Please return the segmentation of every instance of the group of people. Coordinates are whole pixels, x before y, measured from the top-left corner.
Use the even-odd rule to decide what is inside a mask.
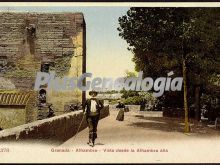
[[[89,131],[89,136],[87,144],[93,147],[95,145],[95,141],[97,137],[97,129],[98,123],[100,118],[101,110],[104,106],[102,102],[97,98],[98,92],[96,91],[91,91],[89,92],[90,98],[86,100],[85,104],[83,104],[83,114],[85,115],[87,123],[88,123]],[[124,104],[119,101],[117,106],[115,107],[120,110],[119,111],[116,120],[121,121],[125,120],[124,119],[124,112],[128,112],[130,110]],[[46,97],[45,93],[41,91],[39,100],[41,104],[45,104]],[[50,115],[53,116],[53,112],[51,107],[49,106],[50,111]],[[73,107],[74,109],[75,111],[75,107]]]
[[[90,97],[91,98],[87,99],[85,103],[82,108],[83,108],[83,112],[86,117],[86,120],[88,124],[89,130],[89,136],[87,144],[91,146],[93,146],[95,145],[95,141],[97,137],[97,128],[100,117],[100,114],[101,110],[104,106],[102,102],[95,96],[99,95],[97,91],[90,91],[89,93]],[[116,120],[123,121],[124,119],[124,112],[129,111],[128,109],[123,103],[119,102],[118,101],[118,106],[117,104],[116,108],[120,109],[118,114]],[[41,91],[39,97],[40,104],[45,104],[46,102],[46,93],[43,91]],[[50,113],[49,114],[51,118],[54,114],[53,111],[51,107],[52,105],[49,106]],[[76,108],[74,107],[73,107],[74,109]]]
[[[92,146],[94,146],[95,142],[95,140],[97,137],[97,128],[100,116],[100,112],[101,110],[104,106],[100,100],[95,97],[98,95],[98,92],[94,91],[90,91],[89,94],[91,97],[88,99],[86,101],[84,105],[82,105],[83,112],[86,117],[86,120],[88,124],[89,130],[89,139],[88,144]],[[54,112],[52,106],[52,104],[47,104],[46,97],[46,90],[42,89],[39,91],[38,100],[39,101],[38,108],[39,112],[38,117],[39,121],[41,119],[52,117],[54,116]],[[81,109],[81,106],[78,104],[74,105],[70,105],[69,109],[73,111]],[[48,108],[48,112],[47,112],[43,111],[43,108]],[[44,113],[45,112],[45,115],[43,115]]]

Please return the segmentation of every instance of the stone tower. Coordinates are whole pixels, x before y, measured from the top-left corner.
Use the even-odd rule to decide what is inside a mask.
[[[68,75],[77,77],[86,72],[86,26],[83,14],[81,13],[29,13],[7,12],[1,12],[0,15],[0,78],[4,79],[4,82],[8,82],[10,87],[14,86],[15,90],[33,90],[36,76],[36,72],[41,71],[48,72],[52,70],[56,72],[56,75],[61,77]],[[63,108],[66,103],[71,102],[83,102],[85,99],[85,93],[76,90],[60,93],[51,91],[47,93],[49,102],[53,103],[58,109]],[[1,89],[8,90],[7,85],[5,86],[0,84]]]

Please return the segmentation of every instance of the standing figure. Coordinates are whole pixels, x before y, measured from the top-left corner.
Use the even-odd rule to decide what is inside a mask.
[[[46,106],[46,101],[47,103],[46,98],[46,90],[45,89],[41,89],[39,92],[38,99],[40,108],[41,107]]]
[[[91,98],[86,100],[83,110],[86,115],[86,119],[88,124],[89,130],[89,140],[87,144],[94,146],[95,142],[95,140],[97,137],[97,127],[100,116],[100,111],[103,107],[103,105],[100,100],[99,101],[96,97],[98,93],[99,92],[94,91],[90,91],[89,94],[91,97]]]
[[[125,105],[119,101],[118,104],[117,106],[116,104],[116,108],[120,108],[118,109],[122,108],[125,108]]]
[[[145,99],[142,99],[140,102],[140,111],[145,111],[146,103]]]

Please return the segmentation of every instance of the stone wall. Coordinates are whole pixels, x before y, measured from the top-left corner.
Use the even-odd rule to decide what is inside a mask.
[[[132,112],[140,111],[140,105],[124,105],[129,108],[129,111],[134,111]],[[113,104],[115,105],[109,105],[111,110],[118,110],[120,109],[116,108],[117,104]]]
[[[78,36],[79,33],[83,33],[85,25],[83,15],[82,13],[14,13],[7,12],[9,13],[0,13],[0,54],[1,60],[5,59],[6,63],[16,63],[16,60],[22,57],[27,55],[28,53],[33,54],[35,58],[44,61],[53,61],[55,57],[60,57],[64,56],[73,55],[76,45],[72,42],[78,42],[74,41]],[[33,41],[31,44],[27,28],[31,27],[35,29],[31,38]],[[82,47],[85,44],[83,40],[77,40]],[[27,42],[27,45],[24,43]],[[29,50],[24,49],[28,48]],[[31,50],[33,47],[33,51]]]
[[[17,91],[19,90],[11,91],[1,91],[0,89],[0,128],[5,129],[11,128],[14,127],[34,121],[38,120],[37,119],[38,110],[35,104],[36,102],[37,96],[37,92],[25,91]]]
[[[26,123],[26,113],[25,109],[19,108],[1,108],[0,111],[0,128],[3,129],[11,128]]]
[[[83,14],[81,13],[30,13],[8,12],[0,12],[0,77],[10,77],[16,88],[21,89],[33,89],[36,76],[36,72],[41,71],[43,65],[49,65],[49,70],[54,70],[58,76],[78,76],[85,72],[86,66],[86,35],[86,27]],[[80,101],[86,98],[82,98],[83,92],[80,96]]]
[[[72,76],[77,77],[86,72],[86,26],[83,14],[81,13],[36,13],[4,12],[0,12],[0,77],[11,82],[15,89],[24,90],[33,90],[36,77],[36,72],[41,71],[43,65],[49,65],[49,71],[55,71],[57,76]],[[47,91],[47,97],[48,103],[52,103],[55,108],[63,115],[64,105],[67,103],[83,102],[85,99],[85,92],[77,90],[72,90],[74,91],[62,92]],[[7,84],[3,86],[0,83],[1,89],[8,89]]]
[[[12,141],[23,140],[52,140],[60,142],[66,141],[67,140],[75,135],[79,127],[81,121],[83,117],[83,115],[82,111],[75,111],[77,112],[73,112],[66,114],[34,122],[16,127],[11,129],[7,129],[2,131],[0,131],[0,141],[8,141],[8,140]],[[109,116],[109,106],[105,106],[101,111],[101,119],[106,117]],[[87,122],[86,124],[85,116],[81,126],[79,130],[80,131],[86,128],[87,126]]]

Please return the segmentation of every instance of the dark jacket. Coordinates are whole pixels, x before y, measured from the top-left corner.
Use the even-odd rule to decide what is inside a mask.
[[[123,103],[119,103],[116,107],[117,108],[125,108],[125,105]]]
[[[89,115],[91,111],[91,99],[87,99],[83,107],[83,112],[87,111],[86,112],[86,114]],[[104,107],[101,101],[97,99],[94,99],[96,102],[97,103],[96,108],[99,115],[100,115],[100,110]]]

